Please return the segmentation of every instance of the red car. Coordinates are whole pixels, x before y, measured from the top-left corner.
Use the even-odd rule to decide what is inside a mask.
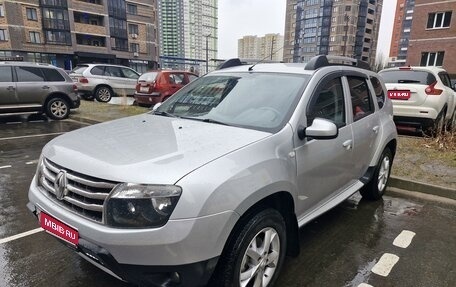
[[[195,74],[187,71],[169,70],[161,70],[159,71],[150,71],[143,74],[139,77],[136,87],[136,91],[134,96],[137,104],[140,106],[151,106],[157,103],[164,101],[185,85],[199,77]]]

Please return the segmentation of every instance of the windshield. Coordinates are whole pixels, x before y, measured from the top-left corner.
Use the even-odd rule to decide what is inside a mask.
[[[205,76],[191,83],[179,91],[156,110],[156,114],[162,114],[204,121],[263,130],[264,131],[275,132],[281,129],[290,116],[301,95],[309,77],[308,75],[300,75],[269,73],[228,73]]]
[[[389,71],[381,71],[379,74],[384,80],[385,83],[405,83],[416,84],[429,85],[435,82],[436,80],[435,76],[430,73],[425,71],[403,70],[393,70]]]

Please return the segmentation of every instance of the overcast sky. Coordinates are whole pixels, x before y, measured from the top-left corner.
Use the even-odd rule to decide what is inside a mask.
[[[284,34],[286,0],[218,0],[219,27],[218,36],[219,37],[218,46],[218,58],[220,59],[237,57],[237,46],[238,40],[247,35],[252,35],[263,36],[268,33],[277,33]],[[388,58],[394,14],[397,0],[384,0],[382,19],[381,23],[378,50]]]

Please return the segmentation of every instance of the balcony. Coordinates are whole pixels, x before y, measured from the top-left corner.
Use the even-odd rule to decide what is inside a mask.
[[[72,3],[72,7],[74,10],[83,11],[88,11],[92,13],[103,14],[105,13],[104,6],[100,4],[101,5],[95,4],[97,3],[92,3],[89,1],[84,1],[81,0],[77,1],[73,1]]]
[[[65,30],[69,31],[70,29],[70,25],[69,20],[56,19],[44,18],[43,21],[43,28],[46,29],[61,30]]]
[[[106,28],[103,26],[97,26],[88,24],[78,23],[75,22],[74,25],[74,30],[76,33],[87,34],[106,35],[107,33]]]
[[[76,41],[77,45],[89,46],[95,48],[105,48],[106,46],[106,38],[104,37],[96,36],[85,34],[76,34]]]

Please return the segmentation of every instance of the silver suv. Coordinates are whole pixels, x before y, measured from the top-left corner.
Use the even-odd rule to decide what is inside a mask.
[[[56,138],[45,146],[34,178],[30,187],[28,208],[37,216],[43,228],[70,246],[85,259],[117,278],[140,285],[165,286],[273,286],[286,255],[296,255],[299,250],[298,228],[340,203],[359,190],[364,198],[379,200],[385,191],[396,149],[397,135],[392,116],[392,103],[386,96],[386,89],[376,73],[355,66],[329,64],[327,56],[318,56],[306,64],[271,64],[241,65],[239,60],[228,61],[222,68],[187,85],[150,113],[83,128]],[[335,58],[352,64],[353,58]]]
[[[70,113],[70,109],[78,108],[80,104],[80,99],[77,93],[77,87],[65,72],[64,70],[48,64],[33,63],[27,62],[0,62],[0,114],[5,115],[26,114],[45,113],[49,117],[56,120],[66,119]]]
[[[133,96],[135,92],[137,82],[139,75],[136,71],[130,68],[123,66],[104,64],[80,64],[71,71],[69,75],[77,85],[81,97],[85,99],[92,99],[94,98],[101,102],[109,102],[113,96],[117,95],[119,96],[128,95]]]

